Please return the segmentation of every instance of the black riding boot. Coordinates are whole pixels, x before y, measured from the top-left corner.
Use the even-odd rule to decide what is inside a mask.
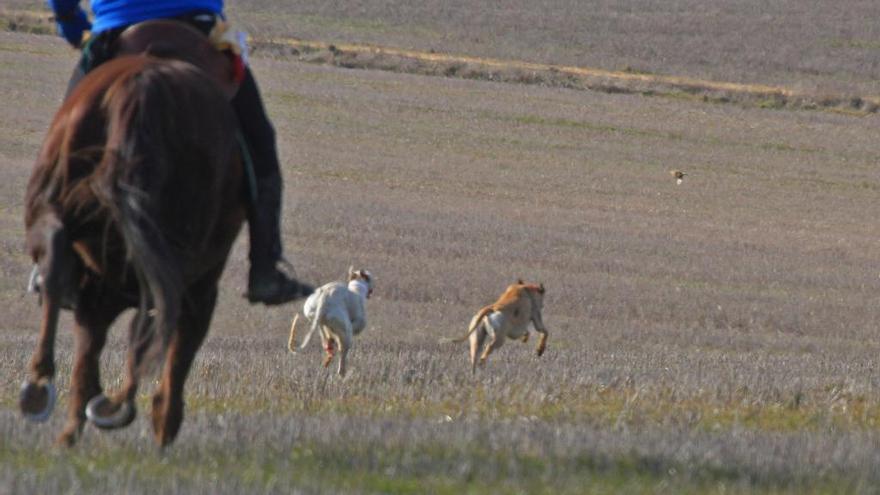
[[[256,83],[248,69],[239,91],[231,103],[238,117],[251,159],[256,179],[256,198],[251,198],[248,215],[250,239],[250,257],[251,267],[249,276],[247,297],[251,303],[259,302],[269,305],[285,303],[311,294],[313,288],[296,280],[292,274],[285,273],[282,269],[293,270],[283,258],[280,231],[282,180],[276,149],[274,130],[265,112]]]
[[[282,258],[282,247],[280,235],[281,187],[280,176],[257,178],[257,197],[248,210],[248,221],[250,240],[250,251],[249,255],[251,266],[249,274],[247,299],[253,303],[259,302],[269,305],[280,304],[308,296],[313,291],[312,287],[301,283],[283,270],[292,271],[292,267]]]

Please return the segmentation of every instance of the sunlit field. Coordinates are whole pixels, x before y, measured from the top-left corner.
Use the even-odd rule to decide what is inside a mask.
[[[285,177],[284,241],[300,277],[318,284],[343,278],[349,265],[367,268],[377,277],[366,329],[355,341],[344,379],[323,367],[318,343],[294,355],[287,351],[288,325],[301,303],[278,308],[249,307],[242,297],[247,279],[247,236],[243,232],[226,270],[214,323],[186,386],[186,418],[177,441],[163,452],[154,446],[147,416],[152,380],[139,395],[139,416],[129,428],[109,433],[87,426],[80,443],[70,451],[53,446],[65,415],[72,344],[70,316],[63,316],[58,347],[59,408],[45,425],[27,424],[18,411],[17,395],[35,344],[39,313],[36,299],[23,291],[31,264],[24,252],[23,195],[32,164],[78,55],[53,36],[8,29],[0,33],[0,193],[0,316],[0,493],[873,493],[880,482],[880,336],[880,178],[876,113],[781,109],[639,93],[623,94],[539,85],[326,66],[273,50],[256,50],[252,63],[276,128]],[[631,56],[612,22],[607,39],[580,51],[566,40],[586,37],[565,14],[572,5],[552,1],[544,25],[526,8],[476,14],[455,28],[468,2],[408,8],[367,1],[343,15],[340,1],[312,8],[299,1],[274,5],[230,1],[230,11],[253,33],[341,43],[370,43],[407,48],[678,75],[868,95],[877,94],[875,56],[867,21],[877,7],[853,2],[836,16],[817,15],[814,30],[798,34],[791,20],[776,31],[761,30],[781,14],[709,4],[719,21],[733,15],[756,34],[734,39],[719,25],[696,22],[682,26],[634,1],[626,15],[607,5],[595,12],[638,31],[632,43],[657,54]],[[526,344],[510,341],[472,375],[465,345],[439,342],[463,334],[470,317],[518,278],[546,284],[544,319],[550,333],[546,354],[535,356],[536,335]],[[101,377],[110,391],[121,384],[127,314],[123,315],[105,351]],[[701,62],[675,55],[710,38]],[[783,56],[796,32],[801,59]],[[9,8],[39,10],[41,3],[14,0]],[[755,42],[773,47],[764,56],[752,51]],[[680,186],[669,173],[673,168],[687,173]]]

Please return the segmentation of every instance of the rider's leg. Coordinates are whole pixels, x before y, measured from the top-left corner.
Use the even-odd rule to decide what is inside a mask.
[[[73,71],[69,80],[67,88],[65,94],[65,101],[83,77],[84,77],[85,73],[82,68],[82,64],[78,63],[75,67]]]
[[[248,217],[250,240],[250,257],[251,266],[248,284],[248,299],[252,302],[261,302],[267,304],[280,304],[308,295],[312,289],[279,269],[279,262],[283,261],[283,251],[280,234],[280,221],[282,197],[282,178],[276,149],[275,132],[266,114],[256,82],[248,68],[238,93],[231,102],[238,116],[242,131],[250,153],[256,178],[256,197],[249,206]]]
[[[280,222],[282,191],[282,180],[277,155],[274,130],[266,114],[258,88],[251,72],[247,68],[241,87],[231,103],[239,119],[241,129],[249,150],[256,178],[256,199],[252,198],[248,211],[251,267],[248,284],[248,299],[252,302],[261,302],[267,304],[279,304],[306,296],[312,291],[312,287],[300,283],[294,278],[279,269],[279,262],[283,261],[280,233]],[[75,68],[68,85],[67,96],[88,71],[112,57],[112,43],[123,29],[119,28],[99,35],[84,47],[82,58]]]
[[[70,77],[65,95],[65,99],[68,97],[79,82],[88,72],[107,61],[111,59],[113,55],[112,51],[113,43],[119,35],[124,30],[124,26],[97,34],[84,45],[81,56]]]

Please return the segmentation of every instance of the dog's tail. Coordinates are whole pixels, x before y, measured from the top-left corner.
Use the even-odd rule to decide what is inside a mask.
[[[467,333],[461,337],[455,338],[444,338],[440,339],[440,343],[459,343],[467,340],[470,336],[479,326],[479,325],[486,316],[494,311],[492,304],[483,308],[472,318]]]
[[[296,353],[295,335],[297,320],[298,322],[299,313],[296,313],[294,317],[291,325],[289,338],[288,345],[288,350],[292,353]]]
[[[310,340],[312,336],[321,324],[324,319],[326,310],[325,307],[326,291],[321,291],[317,295],[316,308],[315,313],[311,321],[311,328],[300,346],[300,349],[304,349]]]

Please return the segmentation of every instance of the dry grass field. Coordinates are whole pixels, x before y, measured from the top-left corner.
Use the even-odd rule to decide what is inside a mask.
[[[230,12],[252,32],[264,36],[279,34],[340,42],[360,42],[410,48],[640,72],[679,75],[748,83],[771,83],[821,91],[850,91],[880,94],[878,57],[880,35],[875,20],[880,14],[880,5],[873,1],[809,2],[786,0],[772,2],[708,0],[626,0],[606,1],[552,0],[540,2],[517,0],[483,3],[470,0],[430,0],[411,2],[388,0],[270,1],[238,0],[230,3]]]
[[[82,442],[70,452],[52,447],[64,413],[72,344],[66,316],[59,337],[59,409],[46,425],[28,425],[17,412],[17,392],[35,341],[38,313],[35,299],[22,291],[30,265],[23,251],[22,198],[32,163],[77,55],[53,36],[0,30],[0,259],[0,493],[875,493],[880,482],[880,222],[877,116],[706,103],[698,101],[303,64],[298,58],[258,50],[253,63],[278,134],[286,184],[284,222],[286,247],[302,277],[318,283],[340,278],[351,263],[376,273],[376,293],[367,306],[370,322],[349,357],[350,374],[341,379],[322,367],[317,344],[294,356],[286,350],[287,330],[297,304],[271,310],[245,304],[247,236],[242,235],[229,262],[213,326],[187,385],[187,416],[179,440],[164,453],[153,447],[146,415],[149,387],[140,395],[140,416],[130,428],[108,434],[87,426]],[[274,4],[231,2],[230,11],[259,33],[336,42],[361,42],[489,56],[832,90],[878,95],[877,6],[853,0],[811,11],[793,0],[763,7],[757,2],[689,2],[601,2],[592,13],[568,15],[576,2],[543,2],[542,18],[528,2],[504,2],[505,10],[465,15],[470,2],[420,2],[418,7],[371,1]],[[546,355],[537,358],[533,346],[510,342],[472,377],[465,345],[440,344],[437,339],[462,334],[471,315],[518,277],[546,284],[544,320],[551,332]],[[109,390],[121,384],[124,321],[119,322],[104,354],[103,380]],[[33,1],[11,0],[10,8],[35,9]],[[687,173],[680,186],[668,172],[673,168]]]

